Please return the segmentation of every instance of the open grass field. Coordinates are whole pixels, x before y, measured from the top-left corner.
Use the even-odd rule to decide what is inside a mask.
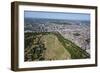
[[[46,60],[60,60],[75,59],[81,59],[90,58],[90,55],[84,50],[83,50],[74,43],[69,40],[64,38],[60,33],[56,32],[42,32],[40,33],[25,33],[25,61],[31,61]]]
[[[67,50],[58,39],[56,35],[52,34],[48,34],[46,35],[45,35],[41,38],[44,43],[46,48],[47,48],[44,56],[46,60],[47,59],[48,60],[49,59],[53,60],[57,60],[70,59],[71,57],[70,53],[67,51]]]

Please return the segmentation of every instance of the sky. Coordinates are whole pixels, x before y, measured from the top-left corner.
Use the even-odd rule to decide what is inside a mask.
[[[69,13],[65,12],[67,13],[63,12],[50,12],[36,11],[24,11],[24,17],[27,18],[42,18],[55,19],[59,19],[72,20],[84,20],[89,21],[90,19],[90,14],[80,13]]]

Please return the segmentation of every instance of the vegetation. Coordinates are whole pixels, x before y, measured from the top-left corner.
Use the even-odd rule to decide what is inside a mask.
[[[80,36],[80,34],[79,33],[75,33],[72,35],[76,36]]]
[[[88,44],[90,43],[90,39],[89,38],[85,40]]]
[[[38,35],[35,33],[25,33],[25,61],[29,61],[38,60],[42,60],[46,59],[43,57],[43,53],[46,49],[43,43],[43,42],[40,41],[42,35],[38,34]],[[27,37],[28,36],[30,37]]]
[[[74,59],[79,59],[90,58],[90,55],[84,50],[83,50],[78,46],[74,43],[69,40],[64,38],[61,34],[57,33],[54,34],[57,35],[57,36],[59,40],[63,45],[69,52],[71,54],[71,58]]]
[[[45,54],[45,56],[44,56],[46,60],[57,60],[70,59],[71,58],[70,54],[65,48],[59,40],[55,34],[49,33],[45,35],[41,38],[44,43],[46,48],[47,48]]]
[[[90,58],[90,55],[84,50],[83,50],[78,46],[74,43],[69,40],[64,38],[60,33],[56,32],[42,32],[40,33],[25,33],[25,61],[32,61],[37,60],[35,61],[42,60],[52,60],[57,59],[55,60],[60,59],[68,59],[70,58],[75,59],[79,59]],[[63,53],[63,57],[62,55]]]

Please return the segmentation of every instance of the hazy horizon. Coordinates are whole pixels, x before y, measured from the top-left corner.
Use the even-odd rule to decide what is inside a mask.
[[[67,13],[63,12],[50,12],[36,11],[24,11],[24,18],[28,18],[41,19],[56,19],[69,20],[79,20],[86,21],[90,21],[90,14],[78,13],[69,13],[65,12]]]

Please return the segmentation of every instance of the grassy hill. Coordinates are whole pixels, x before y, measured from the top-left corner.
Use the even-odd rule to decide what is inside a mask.
[[[90,55],[84,50],[83,50],[74,43],[69,40],[64,38],[60,33],[56,32],[44,32],[40,33],[25,33],[25,45],[28,45],[26,46],[25,47],[25,52],[27,52],[25,55],[26,62],[27,60],[28,62],[31,57],[32,59],[31,58],[32,62],[34,60],[41,60],[41,58],[44,60],[56,60],[71,59],[79,59],[90,58]],[[42,48],[42,51],[43,52],[39,51],[41,53],[35,52],[33,51],[37,48],[34,47],[38,47],[40,49]],[[45,49],[44,51],[43,49],[44,47]],[[41,47],[41,45],[42,45],[44,46]],[[29,55],[30,54],[32,55]]]
[[[43,41],[45,45],[46,49],[47,48],[44,56],[46,60],[47,59],[48,60],[49,59],[53,60],[57,60],[70,59],[71,57],[71,55],[70,54],[60,41],[59,41],[57,36],[54,34],[50,33],[45,35],[41,38],[41,41]]]
[[[71,55],[71,58],[74,59],[79,59],[90,58],[90,55],[84,50],[78,46],[74,43],[69,40],[64,38],[61,34],[57,33],[53,33],[56,35],[57,35],[57,36],[59,40],[63,45],[66,49],[67,50],[68,50]]]

